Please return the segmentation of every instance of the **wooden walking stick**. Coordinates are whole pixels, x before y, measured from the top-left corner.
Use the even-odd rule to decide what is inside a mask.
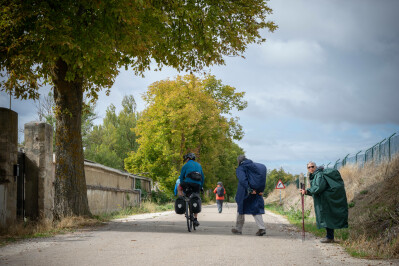
[[[302,241],[306,240],[305,239],[305,234],[304,217],[304,194],[301,193],[301,197],[302,211]],[[305,190],[305,185],[302,183],[300,183],[301,189],[304,190]]]

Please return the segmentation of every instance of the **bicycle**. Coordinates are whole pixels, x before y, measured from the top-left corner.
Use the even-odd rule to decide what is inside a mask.
[[[196,229],[196,227],[194,223],[194,214],[192,210],[193,207],[191,203],[191,199],[194,197],[199,197],[198,193],[195,193],[193,192],[191,187],[187,187],[183,192],[183,198],[185,202],[185,216],[186,218],[188,231],[191,232],[193,228],[195,231]]]

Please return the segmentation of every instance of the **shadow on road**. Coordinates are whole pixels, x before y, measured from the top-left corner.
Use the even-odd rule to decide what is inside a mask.
[[[235,203],[233,207],[225,208],[221,214],[217,213],[217,208],[215,205],[205,206],[199,216],[200,226],[194,231],[190,233],[187,229],[186,219],[184,215],[178,215],[174,213],[164,216],[140,220],[114,221],[103,227],[95,229],[98,231],[111,231],[131,233],[136,232],[175,234],[207,235],[224,235],[238,238],[244,236],[255,236],[255,234],[258,229],[251,215],[246,215],[246,219],[243,231],[243,235],[233,235],[230,230],[235,226],[236,212]],[[296,238],[300,239],[301,236],[297,229],[290,225],[274,222],[268,222],[269,218],[264,216],[265,224],[267,233],[266,237],[274,238],[289,239]]]

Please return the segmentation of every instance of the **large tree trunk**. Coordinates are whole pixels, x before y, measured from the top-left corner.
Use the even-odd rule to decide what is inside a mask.
[[[87,190],[84,169],[84,159],[81,132],[81,118],[83,95],[83,79],[76,76],[73,82],[65,80],[65,76],[68,69],[68,65],[63,60],[59,59],[56,64],[53,79],[54,85],[54,97],[56,108],[55,112],[56,120],[56,155],[55,178],[55,193],[54,216],[56,220],[66,216],[75,215],[90,215],[87,197]]]

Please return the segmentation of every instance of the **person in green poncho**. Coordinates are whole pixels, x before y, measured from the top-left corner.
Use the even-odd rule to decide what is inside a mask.
[[[317,225],[318,228],[326,228],[326,237],[321,240],[322,243],[330,243],[334,242],[334,229],[348,228],[348,207],[346,194],[343,180],[338,170],[328,168],[320,167],[317,168],[315,162],[309,162],[307,165],[309,179],[311,187],[305,190],[300,190],[301,194],[312,196],[314,201],[314,205]]]

